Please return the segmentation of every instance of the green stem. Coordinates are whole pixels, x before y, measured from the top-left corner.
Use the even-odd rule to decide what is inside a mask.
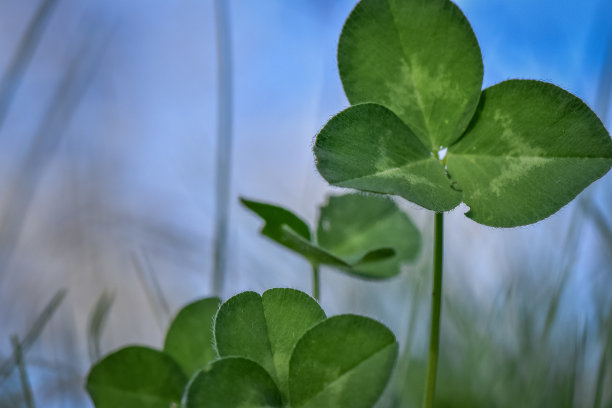
[[[320,275],[319,268],[318,264],[312,263],[313,281],[313,296],[318,302],[320,295]]]
[[[434,232],[433,287],[431,303],[431,323],[428,362],[426,382],[425,395],[423,406],[425,408],[432,408],[434,400],[439,352],[440,325],[442,290],[443,252],[443,213],[436,213],[434,221]]]

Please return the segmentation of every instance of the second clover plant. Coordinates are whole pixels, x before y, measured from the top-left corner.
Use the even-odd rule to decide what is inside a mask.
[[[305,293],[292,289],[270,289],[261,295],[254,292],[243,292],[222,303],[216,298],[203,299],[183,307],[168,329],[163,350],[140,346],[128,346],[110,354],[94,365],[88,375],[86,388],[96,408],[223,408],[244,407],[313,408],[371,408],[380,397],[391,375],[398,353],[398,344],[392,332],[384,325],[367,317],[349,314],[338,315],[328,318],[317,302]]]
[[[572,200],[591,183],[606,174],[612,165],[612,143],[608,133],[599,119],[579,98],[552,84],[533,80],[509,80],[482,90],[483,64],[478,42],[468,21],[459,8],[448,0],[361,0],[345,22],[338,46],[338,68],[345,92],[352,106],[333,117],[318,134],[314,147],[318,171],[330,184],[371,192],[400,196],[436,213],[434,228],[434,275],[429,360],[424,406],[433,406],[437,363],[442,279],[443,213],[465,203],[469,208],[467,216],[478,223],[495,227],[512,227],[534,223],[550,216]]]
[[[390,278],[399,274],[403,268],[415,259],[419,252],[421,240],[419,231],[408,216],[390,199],[377,195],[353,194],[338,196],[330,196],[327,203],[319,209],[319,216],[316,231],[311,232],[310,227],[301,219],[290,211],[275,205],[249,200],[242,198],[241,202],[265,221],[261,233],[271,239],[306,258],[313,268],[313,297],[318,300],[320,290],[319,265],[326,265],[363,279],[378,280]]]

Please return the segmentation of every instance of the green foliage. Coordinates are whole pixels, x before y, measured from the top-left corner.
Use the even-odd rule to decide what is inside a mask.
[[[95,365],[89,373],[86,387],[96,407],[100,408],[123,407],[162,407],[167,408],[170,403],[179,403],[189,377],[197,370],[203,368],[216,357],[212,336],[212,323],[221,301],[217,298],[206,298],[187,305],[178,313],[167,332],[163,351],[139,346],[126,347],[109,355]]]
[[[307,224],[292,213],[278,206],[242,199],[242,203],[266,221],[261,233],[303,256],[315,265],[321,264],[331,266],[355,276],[368,279],[383,279],[397,275],[401,270],[402,265],[415,259],[420,249],[420,234],[408,216],[397,207],[391,200],[378,196],[354,194],[330,197],[328,203],[321,208],[315,240]]]
[[[446,0],[362,0],[355,8],[345,23],[338,46],[338,66],[346,94],[351,104],[371,102],[387,107],[408,125],[428,151],[436,151],[442,146],[448,146],[458,138],[468,125],[478,103],[483,77],[483,63],[477,40],[466,18],[454,4]]]
[[[247,407],[283,407],[280,391],[268,372],[260,365],[253,361],[242,357],[226,357],[214,362],[204,371],[199,372],[193,379],[186,393],[184,408],[197,408],[201,407],[214,408]]]
[[[463,191],[463,200],[471,209],[467,216],[482,224],[504,227],[525,224],[547,217],[569,202],[590,183],[604,175],[612,164],[612,144],[606,130],[592,111],[580,99],[553,85],[536,81],[510,80],[484,90],[474,121],[465,136],[448,150],[447,163],[449,174],[458,180],[458,185]]]
[[[398,195],[436,212],[448,211],[463,201],[471,208],[467,216],[482,224],[499,227],[510,227],[537,222],[558,211],[591,183],[604,175],[612,165],[612,144],[609,135],[595,114],[580,99],[553,85],[531,80],[510,80],[481,91],[483,68],[479,47],[468,21],[458,8],[448,0],[362,0],[349,16],[341,35],[338,51],[339,72],[349,101],[354,105],[332,118],[320,132],[314,146],[318,170],[331,184],[379,193]],[[443,158],[443,148],[448,148],[448,155]]]
[[[398,274],[401,270],[401,266],[415,260],[420,251],[421,243],[420,233],[407,214],[400,210],[393,201],[380,196],[356,194],[347,194],[340,196],[330,196],[327,203],[320,210],[317,231],[317,240],[318,244],[350,263],[358,261],[357,257],[361,254],[369,251],[369,255],[364,256],[361,263],[353,268],[360,276],[375,277],[391,277]],[[394,256],[382,257],[378,262],[362,262],[378,252],[370,249],[377,246],[391,248],[394,252]]]
[[[254,292],[244,292],[230,299],[221,306],[215,322],[215,337],[219,356],[240,356],[248,358],[256,362],[266,369],[279,386],[285,396],[287,393],[287,380],[291,353],[296,343],[309,328],[327,317],[316,301],[301,291],[289,289],[274,289],[266,292],[261,296]]]
[[[315,300],[303,293],[292,289],[271,289],[260,296],[253,292],[245,292],[235,296],[222,305],[216,318],[215,327],[216,344],[221,359],[196,375],[187,392],[186,403],[188,407],[208,406],[203,401],[201,406],[192,401],[205,393],[197,388],[209,389],[226,387],[234,381],[239,383],[230,396],[215,395],[215,406],[267,406],[274,406],[276,392],[269,387],[271,378],[279,391],[284,406],[299,407],[371,407],[381,395],[390,376],[397,354],[398,345],[392,333],[383,325],[371,319],[360,316],[342,315],[327,319]],[[239,377],[244,374],[255,379],[247,384]],[[236,357],[243,359],[225,362]]]
[[[361,407],[365,408],[372,407],[381,395],[388,381],[398,353],[398,345],[393,334],[385,327],[373,320],[365,317],[353,315],[341,315],[330,318],[314,327],[304,335],[296,345],[291,358],[289,378],[291,403],[292,407]]]
[[[164,352],[138,346],[127,347],[108,356],[95,365],[88,376],[87,389],[97,408],[124,407],[166,407],[181,402],[185,408],[211,407],[312,407],[329,408],[343,406],[370,408],[378,400],[388,381],[397,356],[398,346],[394,336],[384,325],[363,316],[341,315],[328,319],[316,301],[304,293],[293,289],[271,289],[260,295],[251,291],[238,294],[218,307],[219,299],[211,298],[192,303],[179,312],[168,332]],[[209,341],[211,322],[214,328],[214,349]]]
[[[144,347],[132,346],[120,350],[106,357],[94,366],[88,376],[86,387],[96,407],[133,408],[139,407],[156,408],[168,408],[170,404],[180,402],[181,396],[188,379],[179,365],[167,353]]]
[[[180,364],[187,376],[191,376],[199,369],[206,366],[216,355],[213,345],[213,333],[212,322],[221,302],[219,298],[206,298],[192,303],[186,306],[178,313],[167,332],[164,344],[164,351],[171,356]]]
[[[318,170],[327,181],[334,185],[373,192],[398,195],[424,207],[436,211],[447,211],[457,206],[461,201],[461,193],[453,188],[442,164],[421,142],[409,127],[390,110],[380,105],[368,103],[351,107],[332,118],[321,131],[317,137],[315,148]]]

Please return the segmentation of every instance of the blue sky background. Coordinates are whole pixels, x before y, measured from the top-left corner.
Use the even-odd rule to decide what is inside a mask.
[[[163,1],[159,0],[60,0],[15,96],[0,135],[0,190],[5,208],[18,177],[33,170],[23,167],[23,158],[40,134],[36,131],[49,106],[63,102],[52,99],[55,89],[72,61],[78,61],[77,79],[83,75],[87,83],[75,108],[57,127],[58,143],[40,158],[41,167],[9,267],[0,272],[0,333],[23,333],[56,289],[68,287],[69,296],[31,355],[71,364],[74,371],[64,379],[42,369],[36,371],[37,398],[48,406],[88,406],[80,385],[88,366],[85,337],[88,313],[103,289],[115,292],[115,302],[102,345],[105,352],[130,342],[159,345],[164,324],[147,300],[133,262],[146,264],[161,282],[172,312],[186,302],[211,293],[217,86],[214,13],[212,0]],[[234,130],[229,272],[224,296],[248,289],[260,291],[276,286],[289,286],[310,291],[309,265],[258,235],[259,221],[238,205],[239,194],[287,206],[314,224],[316,209],[331,190],[316,172],[311,147],[314,136],[331,116],[348,106],[336,69],[336,46],[342,25],[356,0],[229,0],[234,67]],[[579,96],[604,119],[611,113],[600,111],[598,100],[606,52],[612,42],[612,2],[607,0],[559,1],[458,0],[480,42],[485,68],[485,87],[513,77],[550,81]],[[513,262],[547,252],[554,259],[574,214],[574,204],[536,225],[510,230],[496,230],[475,224],[463,216],[464,206],[447,216],[447,287],[465,291],[487,304],[512,272]],[[348,311],[373,315],[401,332],[401,314],[392,312],[403,304],[403,292],[413,277],[407,275],[398,282],[365,284],[330,271],[323,275],[323,305],[332,314]],[[584,227],[571,300],[566,304],[568,319],[592,317],[591,288],[611,273],[609,251],[591,224]],[[5,70],[38,1],[0,0],[0,73]],[[586,190],[603,209],[609,208],[611,180],[609,174]],[[427,235],[431,215],[413,204],[401,203]],[[0,356],[9,356],[9,335],[0,336]]]

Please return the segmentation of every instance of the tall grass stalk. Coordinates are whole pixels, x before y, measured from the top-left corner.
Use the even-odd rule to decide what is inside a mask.
[[[600,77],[596,102],[596,106],[599,116],[604,124],[607,124],[610,105],[612,98],[612,32],[608,38],[604,63],[602,65],[602,69]]]
[[[0,81],[0,129],[2,129],[9,108],[15,94],[23,78],[24,73],[31,60],[33,54],[45,28],[54,8],[59,0],[43,0],[34,14],[18,44],[15,53],[11,59],[7,70]]]
[[[40,178],[51,159],[61,144],[63,137],[64,131],[94,75],[99,66],[100,60],[110,35],[84,39],[78,50],[74,55],[53,95],[43,118],[39,124],[32,142],[25,153],[20,166],[7,190],[10,194],[7,199],[3,212],[0,216],[0,275],[8,268],[15,248],[19,240],[23,223],[39,184]]]
[[[232,64],[230,26],[228,4],[227,0],[215,0],[216,33],[217,37],[218,107],[216,174],[216,193],[213,278],[213,292],[219,296],[222,294],[227,267],[227,255],[231,178],[232,125],[232,97],[233,93],[232,86]]]

